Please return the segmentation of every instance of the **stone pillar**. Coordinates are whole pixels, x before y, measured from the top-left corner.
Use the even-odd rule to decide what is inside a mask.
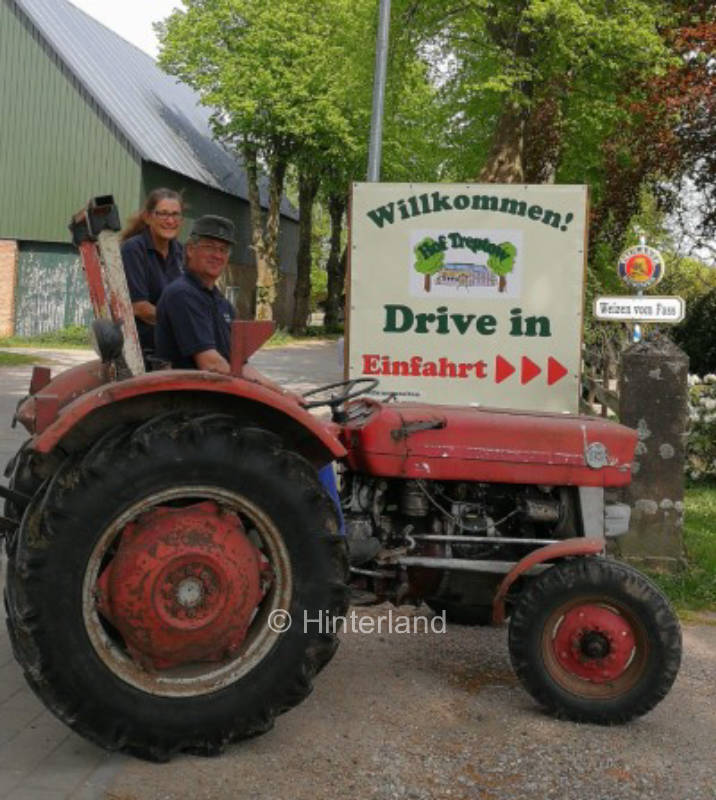
[[[683,563],[683,509],[685,453],[688,419],[688,356],[666,337],[631,345],[622,355],[620,367],[620,423],[637,430],[639,436],[631,486],[626,489],[625,501],[631,506],[632,514],[629,533],[618,540],[619,555],[626,560],[648,567],[674,570]]]
[[[0,336],[10,336],[14,334],[15,316],[15,294],[17,273],[18,245],[15,240],[0,240]]]

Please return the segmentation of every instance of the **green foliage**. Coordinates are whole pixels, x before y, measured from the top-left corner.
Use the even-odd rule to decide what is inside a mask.
[[[716,374],[708,374],[702,380],[696,376],[690,376],[689,399],[689,409],[690,427],[687,444],[687,461],[686,468],[688,476],[693,480],[716,479]]]
[[[498,247],[503,251],[504,255],[494,254],[490,255],[487,261],[487,266],[497,275],[503,277],[512,272],[517,251],[516,247],[510,242],[503,242]]]
[[[716,373],[716,286],[696,299],[687,309],[686,317],[683,322],[676,326],[673,331],[673,338],[688,355],[690,360],[690,369],[692,373],[703,375],[707,373]]]
[[[203,0],[185,0],[183,10],[177,10],[158,28],[161,42],[160,66],[197,89],[204,104],[213,109],[212,122],[218,138],[241,154],[248,165],[256,160],[269,172],[271,197],[280,196],[282,167],[291,162],[303,176],[321,181],[323,202],[347,196],[351,181],[365,179],[370,125],[377,17],[375,0]],[[387,180],[435,180],[443,155],[439,134],[446,124],[446,112],[440,104],[424,55],[413,48],[401,25],[393,25],[383,140],[383,177]],[[268,223],[262,236],[257,212],[252,216],[253,242],[259,268],[258,296],[270,300],[270,281],[263,268],[267,264],[276,280],[276,240]]]
[[[310,307],[312,312],[318,311],[320,302],[325,301],[327,292],[328,275],[325,269],[318,266],[314,263],[311,269],[311,296]]]
[[[610,234],[593,240],[589,255],[589,269],[587,273],[585,300],[585,343],[598,346],[606,340],[612,342],[617,352],[621,349],[618,341],[627,341],[627,325],[600,321],[593,319],[593,303],[596,296],[630,294],[629,290],[617,275],[616,268],[620,252],[638,243],[640,234],[644,235],[648,244],[658,249],[664,258],[664,279],[646,293],[656,295],[674,295],[685,299],[687,321],[702,297],[716,288],[716,269],[711,269],[698,259],[685,256],[678,251],[652,190],[647,186],[642,186],[639,192],[639,208],[626,224],[611,219],[611,214],[607,215],[602,227],[605,232],[618,228],[624,232],[613,239]],[[678,341],[683,324],[678,326],[663,326],[661,330]],[[708,369],[695,369],[691,370],[703,374]]]
[[[276,348],[285,347],[288,345],[292,344],[296,341],[296,337],[289,333],[289,331],[284,328],[277,328],[267,342],[262,346],[265,348]]]
[[[350,20],[348,3],[329,1],[319,4],[306,0],[189,0],[185,11],[175,11],[160,28],[161,53],[159,65],[196,87],[206,104],[217,110],[213,122],[224,139],[247,138],[268,150],[272,141],[281,139],[290,146],[323,136],[328,130],[350,140],[351,132],[340,112],[339,100],[343,90],[332,77],[339,66],[346,25]]]
[[[322,327],[316,326],[307,328],[305,335],[297,336],[282,328],[278,328],[267,342],[262,347],[271,349],[278,348],[284,348],[294,346],[300,346],[304,343],[318,343],[324,340],[329,341],[338,339],[343,332],[327,331]]]
[[[398,6],[429,51],[441,85],[441,93],[453,111],[450,141],[453,147],[448,157],[448,172],[457,180],[474,177],[486,158],[504,108],[518,108],[526,119],[548,100],[555,105],[547,128],[556,130],[557,181],[591,183],[599,203],[605,168],[603,145],[628,116],[627,105],[617,101],[637,88],[641,76],[660,74],[668,63],[669,53],[659,32],[667,20],[668,3],[649,0],[627,0],[623,4],[605,0],[498,0],[467,4],[460,8],[446,0],[434,0],[415,11],[416,3],[400,0]],[[537,129],[533,133],[541,136],[545,131]]]
[[[688,561],[688,568],[676,574],[659,574],[651,576],[661,587],[680,611],[686,610],[716,610],[716,483],[712,482],[695,486],[688,486],[685,495],[685,507],[684,538]]]

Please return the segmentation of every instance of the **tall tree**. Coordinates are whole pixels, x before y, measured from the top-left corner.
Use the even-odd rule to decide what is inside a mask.
[[[296,284],[294,290],[294,301],[292,317],[290,328],[291,332],[298,335],[305,333],[310,306],[311,286],[313,208],[319,186],[319,178],[317,172],[307,167],[299,169],[298,184],[299,210],[299,244],[297,256]]]
[[[582,126],[593,127],[600,142],[619,124],[614,109],[614,96],[625,87],[625,76],[653,75],[661,69],[667,52],[658,31],[664,20],[665,3],[652,0],[626,0],[617,4],[610,0],[488,0],[460,5],[446,0],[401,0],[412,13],[411,19],[442,65],[443,90],[451,100],[455,112],[452,141],[455,146],[451,167],[462,179],[477,174],[481,180],[523,180],[526,175],[554,177],[562,160],[562,145]],[[532,138],[540,131],[544,147],[535,147]],[[464,159],[471,148],[474,156]]]
[[[252,228],[252,242],[257,264],[257,318],[271,319],[278,278],[278,235],[281,201],[287,167],[298,151],[318,136],[319,140],[326,129],[346,132],[345,122],[336,114],[335,81],[328,81],[341,57],[336,33],[346,21],[348,0],[326,0],[320,4],[306,0],[184,0],[185,9],[175,11],[160,27],[160,65],[198,90],[204,103],[214,109],[212,122],[219,139],[240,153],[248,173]],[[259,202],[260,171],[268,173],[268,210],[265,220]]]

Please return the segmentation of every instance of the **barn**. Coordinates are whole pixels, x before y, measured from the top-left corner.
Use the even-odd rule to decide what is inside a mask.
[[[238,159],[212,139],[208,109],[201,106],[193,89],[162,72],[152,58],[64,0],[0,0],[0,335],[31,335],[89,321],[89,301],[76,252],[71,245],[67,225],[72,214],[96,195],[113,194],[123,220],[139,208],[147,192],[161,185],[183,192],[187,208],[184,235],[195,218],[208,212],[233,219],[239,235],[225,289],[243,317],[252,315],[256,273],[249,247],[249,207],[246,175]],[[285,198],[282,204],[280,244],[281,283],[274,316],[281,325],[290,321],[298,240],[298,214]],[[267,205],[266,185],[262,186],[262,204]]]

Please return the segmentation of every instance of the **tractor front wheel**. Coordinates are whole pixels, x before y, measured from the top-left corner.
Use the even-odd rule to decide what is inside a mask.
[[[9,628],[15,653],[32,688],[58,717],[82,735],[109,749],[118,749],[152,760],[165,760],[178,751],[215,754],[228,742],[267,730],[276,715],[299,703],[310,692],[312,678],[331,657],[338,643],[333,629],[315,624],[322,616],[343,614],[347,604],[345,547],[339,535],[335,508],[321,487],[314,469],[298,455],[282,450],[278,439],[266,431],[238,427],[232,417],[214,415],[205,417],[163,416],[134,429],[116,429],[83,454],[69,458],[25,513],[13,557],[9,563],[6,596]]]
[[[600,724],[623,723],[650,710],[667,694],[677,674],[681,656],[681,634],[677,618],[662,594],[645,576],[625,564],[603,558],[589,557],[559,563],[533,580],[516,600],[510,621],[509,648],[514,669],[525,688],[538,702],[558,717]]]

